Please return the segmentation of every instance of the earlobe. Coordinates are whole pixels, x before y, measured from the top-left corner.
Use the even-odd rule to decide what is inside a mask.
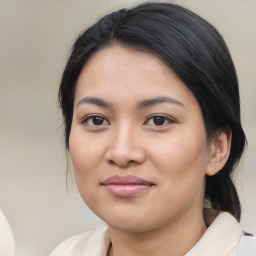
[[[225,126],[220,129],[215,137],[212,141],[210,151],[209,161],[207,166],[206,175],[211,176],[212,176],[219,172],[223,168],[227,161],[229,157],[231,145],[232,133],[232,132],[230,128],[231,127]]]

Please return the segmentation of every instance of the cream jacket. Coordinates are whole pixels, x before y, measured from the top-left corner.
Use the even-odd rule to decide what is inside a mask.
[[[206,224],[209,226],[204,234],[198,242],[185,256],[256,256],[256,237],[246,235],[242,230],[236,219],[230,214],[226,212],[220,212],[217,217],[209,211],[205,215]],[[71,237],[59,245],[49,256],[106,256],[110,245],[110,239],[107,225],[104,224],[93,230]]]
[[[14,238],[9,224],[7,220],[1,211],[0,209],[0,256],[13,256],[14,254]]]

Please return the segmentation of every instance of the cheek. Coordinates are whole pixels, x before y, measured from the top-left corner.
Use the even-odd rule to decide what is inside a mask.
[[[97,203],[98,198],[96,196],[95,190],[96,186],[95,185],[99,184],[99,179],[98,175],[97,170],[101,157],[100,145],[93,140],[88,136],[85,138],[82,132],[75,128],[71,130],[69,142],[69,149],[73,167],[76,184],[81,196],[86,204],[90,207]]]
[[[162,160],[158,162],[167,163],[171,166],[174,165],[179,165],[183,166],[187,163],[190,167],[190,164],[196,165],[200,163],[200,162],[204,165],[207,158],[206,154],[207,152],[207,148],[205,140],[202,138],[197,138],[194,136],[184,134],[184,133],[180,135],[176,133],[175,136],[168,138],[165,137],[161,142],[155,143],[154,141],[154,147],[152,147],[153,154],[157,156],[158,159]]]
[[[94,139],[89,136],[84,137],[86,136],[83,135],[83,131],[81,131],[77,128],[75,128],[71,129],[71,130],[69,142],[69,149],[73,165],[75,172],[89,172],[98,164],[99,164],[100,155],[102,154],[102,146],[99,142],[99,141]]]
[[[86,192],[91,190],[99,181],[99,177],[100,173],[97,171],[102,160],[104,156],[103,147],[101,140],[96,140],[87,135],[85,138],[83,131],[81,131],[76,127],[71,130],[69,142],[70,153],[75,177],[76,183],[82,197],[85,199],[87,193]]]
[[[187,134],[184,131],[180,133],[176,133],[175,137],[166,140],[159,143],[155,143],[155,147],[153,149],[152,155],[155,155],[154,160],[153,160],[157,170],[158,170],[163,178],[160,182],[168,180],[164,183],[168,186],[173,188],[179,190],[200,189],[200,185],[203,181],[208,160],[206,139],[202,136]]]
[[[203,146],[200,146],[188,138],[186,139],[177,141],[173,141],[164,147],[158,149],[158,164],[157,169],[160,173],[161,180],[160,181],[160,185],[162,189],[162,194],[161,201],[167,205],[162,205],[166,208],[166,212],[170,211],[170,207],[177,210],[177,212],[185,211],[194,206],[202,207],[204,192],[204,183],[206,156]]]

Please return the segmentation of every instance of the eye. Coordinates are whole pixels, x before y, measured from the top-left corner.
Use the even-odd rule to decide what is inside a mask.
[[[103,117],[98,115],[91,115],[89,116],[88,116],[80,123],[85,124],[92,126],[102,126],[111,124]]]
[[[171,118],[161,115],[155,115],[150,117],[146,120],[145,125],[146,123],[146,125],[162,127],[169,124],[174,123],[174,122]]]

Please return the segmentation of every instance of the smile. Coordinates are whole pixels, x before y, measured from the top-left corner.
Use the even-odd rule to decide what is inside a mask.
[[[112,195],[118,197],[133,197],[138,195],[149,190],[150,189],[155,185],[151,182],[145,180],[138,177],[129,175],[127,176],[122,176],[116,175],[108,178],[101,183],[108,192]]]

